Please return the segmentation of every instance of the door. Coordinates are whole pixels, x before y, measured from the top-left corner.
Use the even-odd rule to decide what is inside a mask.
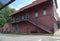
[[[18,33],[18,24],[16,24],[16,33]]]
[[[58,27],[58,26],[55,22],[54,24],[54,32],[57,31]]]

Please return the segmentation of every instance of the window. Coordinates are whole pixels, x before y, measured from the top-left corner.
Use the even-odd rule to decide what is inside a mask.
[[[21,21],[25,20],[29,18],[28,14],[25,14],[21,16],[20,19],[21,20],[23,20]]]
[[[13,22],[15,22],[15,18],[14,17],[10,20]]]
[[[35,12],[35,16],[37,19],[38,15],[38,12],[36,10]]]
[[[46,8],[43,8],[43,15],[46,15]]]
[[[19,17],[16,17],[16,21],[19,21]]]
[[[25,18],[28,19],[29,17],[28,12],[26,15],[25,13]]]
[[[24,18],[24,14],[22,17],[22,21]]]
[[[55,32],[58,28],[58,26],[55,22],[54,24],[54,30]]]

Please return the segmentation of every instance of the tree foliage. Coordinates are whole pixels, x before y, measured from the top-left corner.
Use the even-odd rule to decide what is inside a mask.
[[[10,21],[9,14],[13,13],[15,10],[16,9],[11,8],[8,6],[6,7],[0,11],[0,26],[1,28],[4,24],[9,22]]]
[[[6,19],[2,18],[0,18],[0,27],[4,27],[2,26],[7,22]]]

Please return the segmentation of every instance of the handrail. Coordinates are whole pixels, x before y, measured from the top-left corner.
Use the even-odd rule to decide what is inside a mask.
[[[52,33],[52,31],[50,31],[50,30],[45,27],[47,26],[42,25],[35,20],[37,19],[31,18],[30,17],[28,21],[32,23],[45,31],[49,33]]]
[[[20,21],[20,19],[16,20],[12,20],[11,23],[14,23],[24,21],[28,20],[26,17],[25,19],[21,19]]]

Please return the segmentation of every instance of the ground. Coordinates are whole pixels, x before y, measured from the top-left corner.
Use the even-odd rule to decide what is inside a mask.
[[[49,36],[37,35],[22,35],[10,34],[1,34],[0,32],[0,41],[58,41],[56,40],[60,41],[60,37],[54,36]]]
[[[60,29],[59,29],[53,34],[56,36],[60,36]]]

